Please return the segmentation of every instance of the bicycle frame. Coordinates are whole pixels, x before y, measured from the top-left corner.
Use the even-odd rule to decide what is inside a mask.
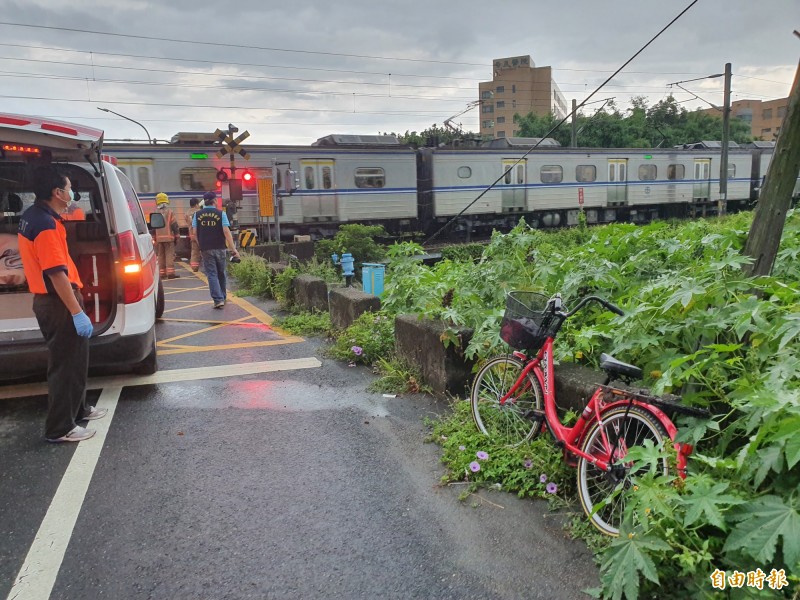
[[[615,450],[617,443],[611,444],[602,425],[602,414],[615,406],[639,406],[648,411],[663,425],[672,441],[678,431],[670,418],[662,411],[654,406],[625,396],[621,390],[619,400],[607,401],[608,391],[602,387],[598,387],[573,426],[569,427],[562,424],[558,416],[556,403],[552,354],[554,339],[549,336],[535,358],[531,359],[521,352],[513,352],[514,356],[526,362],[525,366],[514,384],[505,396],[499,399],[501,405],[505,404],[527,380],[527,375],[532,371],[541,385],[544,395],[545,420],[548,427],[558,442],[567,451],[574,455],[585,459],[604,471],[609,471],[617,458]],[[605,448],[610,449],[607,457],[599,457],[586,454],[579,448],[584,435],[595,421],[599,423],[601,434]],[[675,443],[674,446],[678,453],[677,466],[680,477],[686,477],[686,458],[692,451],[691,446]]]

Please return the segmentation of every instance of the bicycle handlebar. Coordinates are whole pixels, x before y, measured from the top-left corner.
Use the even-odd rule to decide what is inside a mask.
[[[600,304],[610,311],[620,316],[624,316],[624,311],[610,302],[597,296],[587,296],[582,299],[574,309],[565,313],[560,311],[560,313],[565,319],[569,318],[583,308],[589,303],[594,301]]]

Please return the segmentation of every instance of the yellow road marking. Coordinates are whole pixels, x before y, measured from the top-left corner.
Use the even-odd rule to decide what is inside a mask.
[[[305,341],[303,337],[291,336],[277,340],[265,341],[213,346],[204,346],[200,347],[194,346],[174,349],[170,348],[163,350],[159,346],[158,355],[161,356],[197,352],[232,350],[248,348],[274,346]]]
[[[202,290],[207,291],[208,287],[197,287],[195,288],[173,288],[174,291],[166,292],[165,290],[165,295],[175,294],[184,292],[189,291],[195,291]]]
[[[167,310],[164,311],[164,314],[183,310],[189,308],[200,306],[206,306],[210,303],[207,301],[203,301],[201,302],[195,302],[194,304],[190,304],[183,306],[178,307]]]
[[[236,320],[214,325],[198,330],[182,334],[174,337],[161,340],[160,343],[166,344],[181,339],[197,335],[227,326],[227,325],[235,323],[251,318],[250,315]]]
[[[226,324],[231,322],[229,321],[216,320],[208,319],[193,319],[171,318],[162,318],[161,321],[164,322],[185,322],[194,323],[217,324]],[[247,320],[257,318],[253,316],[249,316],[244,318]]]

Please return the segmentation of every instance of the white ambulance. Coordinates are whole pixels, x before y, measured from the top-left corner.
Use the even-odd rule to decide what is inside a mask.
[[[81,276],[83,301],[94,328],[90,344],[90,366],[123,366],[143,375],[157,372],[155,323],[164,311],[164,295],[149,225],[163,227],[163,217],[157,213],[146,219],[131,182],[102,152],[103,131],[88,127],[39,117],[0,113],[0,379],[11,379],[46,372],[47,350],[32,310],[32,297],[27,286],[18,251],[17,230],[21,215],[34,201],[33,172],[42,164],[56,165],[70,180],[77,197],[65,218],[68,247]]]

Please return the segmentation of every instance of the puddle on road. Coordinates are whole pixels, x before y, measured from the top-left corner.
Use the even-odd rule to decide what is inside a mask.
[[[385,417],[390,414],[387,405],[387,400],[379,395],[351,388],[334,388],[294,381],[247,380],[243,381],[227,381],[204,385],[188,383],[158,385],[158,403],[169,407],[211,409],[229,408],[247,410],[308,411],[352,408],[358,408],[376,417]]]

